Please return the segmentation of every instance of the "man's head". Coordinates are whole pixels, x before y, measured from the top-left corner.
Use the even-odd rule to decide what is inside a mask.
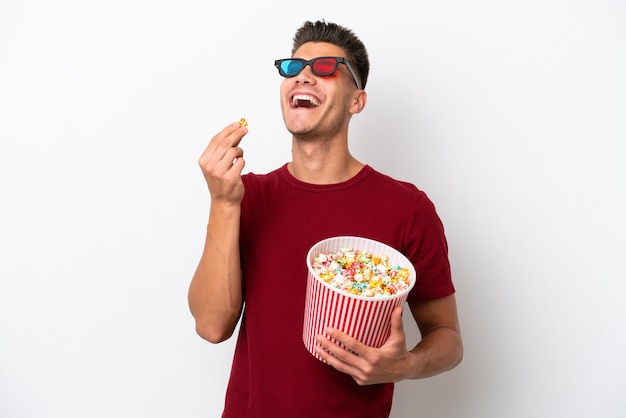
[[[274,61],[279,73],[285,78],[281,84],[281,108],[287,129],[293,134],[295,139],[310,141],[317,140],[330,141],[336,138],[347,140],[348,126],[351,116],[362,111],[367,101],[367,95],[363,87],[369,71],[369,60],[363,43],[349,30],[336,24],[319,22],[306,22],[296,31],[291,57]]]
[[[361,40],[350,30],[337,24],[323,21],[315,21],[317,22],[306,21],[297,31],[293,39],[292,56],[304,44],[308,42],[323,42],[333,44],[339,47],[345,51],[347,59],[359,80],[361,89],[365,88],[369,72],[369,60],[366,48]]]

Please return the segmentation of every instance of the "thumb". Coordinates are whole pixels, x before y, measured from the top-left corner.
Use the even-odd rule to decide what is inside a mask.
[[[402,318],[403,306],[396,306],[392,312],[391,317],[390,326],[391,324],[391,333],[389,339],[392,340],[401,340],[405,339],[405,335],[403,323]]]

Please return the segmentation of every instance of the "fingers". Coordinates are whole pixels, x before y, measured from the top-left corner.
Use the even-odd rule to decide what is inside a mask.
[[[346,333],[330,327],[325,330],[330,339],[337,341],[337,345],[333,343],[327,344],[332,341],[319,335],[318,342],[328,351],[333,353],[346,350],[358,356],[364,356],[371,348]],[[387,345],[394,344],[398,341],[404,342],[405,337],[404,326],[402,318],[403,306],[397,306],[392,310],[390,321],[390,335],[385,343]],[[342,345],[346,349],[337,346]]]
[[[337,330],[329,328],[327,330],[329,338],[322,335],[317,336],[317,341],[320,347],[335,357],[345,360],[346,357],[350,357],[362,355],[365,347],[363,344],[346,334]]]
[[[358,354],[347,348],[342,347],[339,341],[334,341],[324,336],[320,335],[317,338],[318,345],[316,347],[317,353],[324,361],[337,370],[353,376],[359,373],[359,368],[357,365],[364,360],[359,358]]]
[[[318,345],[316,349],[319,356],[338,371],[349,374],[360,385],[395,381],[403,376],[407,357],[406,338],[402,318],[403,306],[397,306],[391,313],[391,329],[390,336],[380,348],[369,347],[347,334],[334,328],[325,328],[326,335],[317,335],[317,341]]]
[[[326,330],[328,337],[323,335],[317,335],[317,341],[318,345],[316,349],[321,358],[337,370],[351,375],[356,379],[360,379],[363,368],[368,368],[367,363],[368,351],[373,349],[366,346],[357,340],[347,334],[333,328],[327,328]]]
[[[213,137],[201,156],[198,162],[202,171],[210,191],[212,198],[219,199],[223,199],[229,202],[235,202],[240,201],[243,195],[243,188],[241,176],[245,163],[243,156],[243,149],[238,146],[243,137],[249,130],[238,121],[227,126],[220,132]]]
[[[200,159],[201,165],[203,165],[211,161],[216,162],[221,160],[225,157],[225,153],[231,148],[238,146],[243,137],[247,134],[248,130],[246,126],[241,126],[238,121],[227,126],[220,132],[212,138]]]
[[[231,124],[227,126],[220,132],[225,134],[225,140],[227,146],[238,146],[243,136],[248,133],[247,122],[244,124],[240,121]]]
[[[236,147],[231,147],[223,150],[223,152],[217,153],[210,160],[213,164],[211,172],[218,175],[222,175],[226,173],[231,170],[236,172],[240,164],[243,163],[243,149]]]
[[[357,355],[362,355],[364,350],[366,346],[354,338],[347,334],[333,328],[327,328],[326,331],[329,337],[337,341],[337,343],[344,346],[346,350]],[[332,344],[336,347],[338,347],[336,344]]]

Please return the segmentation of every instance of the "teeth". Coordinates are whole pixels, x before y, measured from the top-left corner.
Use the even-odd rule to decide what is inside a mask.
[[[299,95],[294,95],[292,98],[292,103],[297,106],[299,101],[306,101],[315,106],[317,106],[320,104],[313,96],[301,94],[297,94]]]

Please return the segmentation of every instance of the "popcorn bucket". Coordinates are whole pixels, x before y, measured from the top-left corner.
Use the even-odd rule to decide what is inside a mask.
[[[396,306],[403,306],[416,281],[416,272],[412,264],[402,253],[383,243],[362,237],[350,236],[339,236],[322,240],[310,248],[306,260],[308,272],[303,328],[303,342],[308,351],[317,358],[322,360],[315,350],[317,343],[315,339],[316,335],[323,334],[326,327],[331,327],[341,330],[366,345],[377,348],[383,345],[391,333],[391,313]],[[389,296],[363,296],[349,293],[333,286],[321,279],[312,266],[313,259],[320,254],[331,254],[348,247],[354,250],[367,251],[373,255],[386,255],[390,264],[408,268],[409,272],[409,287]]]

